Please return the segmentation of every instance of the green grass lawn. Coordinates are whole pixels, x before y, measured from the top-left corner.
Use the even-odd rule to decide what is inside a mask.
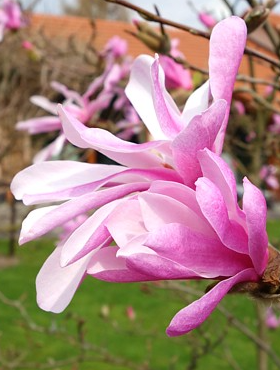
[[[62,314],[56,315],[42,311],[36,306],[35,289],[35,278],[40,267],[53,248],[53,242],[49,240],[40,240],[19,248],[17,254],[19,262],[16,266],[0,269],[1,292],[10,300],[19,300],[30,317],[24,318],[17,308],[5,303],[0,299],[0,370],[12,368],[4,364],[5,360],[9,365],[18,362],[17,369],[26,370],[37,368],[96,370],[117,370],[140,369],[146,370],[227,369],[256,369],[256,345],[242,333],[217,309],[200,328],[187,335],[177,338],[168,338],[165,334],[165,330],[174,314],[194,298],[188,294],[167,289],[162,284],[111,284],[88,278],[82,284],[69,307]],[[235,295],[228,295],[223,301],[222,305],[241,321],[245,327],[256,333],[257,322],[254,303],[246,297]],[[279,245],[280,231],[277,220],[269,223],[268,230],[274,243]],[[269,342],[276,352],[280,347],[280,329],[268,332]],[[205,289],[205,283],[182,282],[183,287],[189,287],[201,290]],[[128,319],[126,312],[127,306],[132,306],[137,314],[134,322]],[[0,241],[0,255],[6,254],[7,246],[6,241]],[[279,368],[270,361],[270,370]],[[79,357],[79,361],[71,363],[71,359]],[[28,329],[28,324],[35,327]]]

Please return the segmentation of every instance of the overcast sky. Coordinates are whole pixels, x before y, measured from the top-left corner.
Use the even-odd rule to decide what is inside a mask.
[[[195,12],[188,6],[188,0],[130,0],[130,2],[139,5],[148,10],[153,10],[153,4],[156,4],[159,8],[162,16],[164,17],[190,26],[197,27],[201,26],[197,19]],[[228,12],[222,0],[192,0],[198,10],[211,11],[215,18],[219,20],[228,15]],[[39,0],[33,11],[52,14],[62,14],[62,9],[61,4],[64,2],[74,4],[76,0]],[[240,15],[244,9],[246,9],[246,0],[239,0],[237,9]],[[35,0],[20,0],[24,8],[31,4]],[[132,11],[131,16],[136,18],[136,13]],[[280,7],[278,6],[274,9],[279,12]],[[234,4],[234,0],[230,1]]]

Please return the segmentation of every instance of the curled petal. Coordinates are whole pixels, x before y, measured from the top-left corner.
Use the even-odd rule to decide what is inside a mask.
[[[138,201],[135,199],[130,199],[117,206],[106,221],[106,226],[113,238],[116,243],[121,249],[127,245],[131,240],[137,236],[147,232],[143,224],[141,214],[141,210]]]
[[[151,67],[151,72],[153,87],[152,93],[154,105],[158,120],[162,131],[167,138],[172,139],[182,130],[184,125],[182,120],[181,115],[178,109],[170,95],[166,91],[164,83],[164,72],[160,66],[158,57],[157,56]]]
[[[143,144],[136,144],[122,140],[105,130],[96,128],[88,128],[64,110],[62,106],[58,106],[58,110],[66,137],[73,144],[82,148],[91,148],[95,149],[121,164],[129,167],[148,168],[155,167],[161,164],[161,159],[157,156],[149,152],[152,149],[167,145],[167,143],[163,141],[148,142]]]
[[[100,207],[117,199],[119,199],[134,192],[147,190],[148,184],[146,183],[136,183],[134,184],[127,184],[84,195],[70,200],[60,205],[41,208],[30,212],[29,214],[23,222],[20,238],[20,244],[22,244],[39,237],[45,234],[55,228],[82,214]]]
[[[213,28],[210,39],[209,62],[209,72],[210,88],[214,101],[218,99],[224,99],[228,102],[226,115],[218,136],[215,142],[215,152],[221,154],[225,132],[227,125],[233,88],[236,76],[243,54],[247,37],[247,28],[245,22],[240,17],[232,16],[220,22]]]
[[[249,254],[253,262],[255,269],[259,275],[263,275],[262,274],[267,264],[268,256],[268,239],[266,231],[266,221],[267,211],[266,202],[264,197],[260,190],[256,187],[246,178],[244,178],[243,183],[244,188],[243,203],[243,208],[245,212],[246,216],[246,220],[248,229],[248,236]]]
[[[176,169],[183,178],[186,185],[193,186],[195,181],[201,174],[201,172],[197,157],[198,151],[205,148],[212,150],[214,143],[221,126],[224,119],[226,108],[226,102],[223,100],[219,100],[203,113],[194,117],[189,124],[174,140],[172,144],[172,148]]]
[[[253,281],[258,281],[258,276],[254,269],[250,268],[240,272],[234,276],[218,283],[218,284],[202,297],[181,310],[175,315],[166,331],[169,336],[175,336],[182,335],[194,329],[203,323],[216,307],[223,298],[234,285],[240,282]]]
[[[237,198],[236,181],[233,173],[228,165],[222,158],[211,151],[205,148],[198,153],[198,158],[204,178],[205,177],[207,178],[218,187],[222,195],[229,213],[230,218],[245,226],[245,216],[239,207],[237,202]]]
[[[141,55],[135,59],[134,63],[133,63],[128,84],[125,90],[126,95],[143,121],[154,140],[166,140],[167,138],[163,132],[159,124],[153,100],[151,99],[153,88],[152,84],[151,71],[151,67],[154,62],[154,58],[150,56],[146,55]]]
[[[240,253],[248,254],[248,239],[247,234],[243,227],[238,223],[229,218],[228,210],[223,197],[217,186],[208,179],[206,178],[199,178],[196,183],[196,196],[202,212],[217,234],[223,244],[229,248]]]
[[[76,229],[65,242],[63,245],[61,256],[61,265],[62,267],[72,263],[78,260],[88,254],[93,250],[99,247],[110,239],[111,240],[109,231],[104,224],[108,216],[118,204],[119,204],[120,200],[118,200],[105,205],[99,209]]]

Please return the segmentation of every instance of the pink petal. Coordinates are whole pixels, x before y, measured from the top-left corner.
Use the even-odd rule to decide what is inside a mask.
[[[99,209],[95,211],[93,215],[91,216],[78,227],[70,236],[63,245],[61,256],[61,266],[63,267],[74,262],[88,254],[93,250],[99,247],[108,240],[112,239],[110,234],[108,230],[105,225],[106,219],[115,208],[119,204],[120,200],[117,200],[105,205]]]
[[[248,254],[248,240],[247,233],[241,225],[230,219],[229,211],[222,195],[218,187],[206,178],[199,178],[196,183],[196,196],[202,212],[217,234],[223,244],[227,247],[237,252],[241,253]]]
[[[243,54],[247,37],[247,28],[245,22],[239,17],[233,16],[219,22],[212,30],[210,41],[209,60],[209,76],[211,93],[214,99],[214,101],[218,99],[225,99],[228,104],[227,113],[220,131],[220,133],[215,143],[216,151],[219,155],[222,150],[225,132],[227,125],[233,88],[236,76]]]
[[[182,114],[182,116],[186,126],[187,126],[193,117],[200,114],[204,111],[209,107],[210,92],[209,85],[209,81],[207,81],[190,95],[184,107]]]
[[[186,206],[191,209],[199,216],[203,219],[203,215],[197,202],[195,192],[194,190],[178,182],[165,181],[159,180],[157,181],[153,181],[148,191],[149,192],[157,194],[165,195],[184,204]]]
[[[145,245],[153,250],[159,255],[174,261],[197,273],[200,276],[206,278],[216,278],[220,276],[231,276],[248,267],[252,267],[250,258],[246,255],[234,252],[223,245],[218,239],[214,239],[193,230],[184,225],[178,223],[166,224],[154,231],[149,233],[145,241]]]
[[[57,103],[54,103],[50,101],[50,100],[43,96],[41,96],[33,95],[35,96],[31,96],[30,101],[35,105],[52,114],[56,116],[57,116]]]
[[[236,221],[243,225],[246,229],[245,217],[244,213],[239,207],[237,202],[237,198],[236,181],[233,173],[228,164],[220,157],[206,148],[198,153],[198,158],[201,168],[204,177],[208,178],[211,181],[218,187],[223,197],[230,215],[231,219]]]
[[[143,121],[154,140],[166,140],[167,138],[163,132],[158,121],[157,115],[152,97],[153,86],[152,85],[151,71],[151,67],[154,62],[154,58],[150,56],[146,55],[141,55],[135,59],[132,65],[129,81],[127,86],[125,92],[128,98]],[[162,73],[159,77],[162,78]]]
[[[37,163],[45,161],[57,156],[60,154],[66,141],[65,135],[62,132],[53,142],[43,149],[36,154],[33,160],[33,163]]]
[[[212,150],[214,142],[220,129],[222,123],[224,119],[226,107],[226,102],[222,100],[219,100],[208,109],[200,115],[195,116],[190,123],[173,141],[172,146],[174,161],[177,170],[184,180],[186,185],[193,186],[195,181],[201,174],[200,168],[197,157],[198,151],[205,148]]]
[[[155,254],[148,253],[144,251],[144,253],[137,253],[129,254],[126,258],[126,263],[129,269],[149,278],[147,280],[163,280],[186,279],[192,279],[194,278],[199,279],[201,276],[194,271],[177,262],[165,257]]]
[[[23,199],[25,204],[33,204],[44,201],[46,202],[57,199],[51,196],[54,193],[59,193],[59,198],[56,200],[62,200],[64,199],[61,193],[68,189],[68,193],[65,196],[71,197],[71,193],[75,196],[74,188],[96,181],[97,182],[105,178],[123,171],[125,168],[120,166],[82,163],[74,161],[62,160],[64,161],[52,161],[35,164],[19,172],[14,178],[11,184],[11,189],[16,199]],[[43,194],[47,195],[44,200],[42,197],[38,198],[35,197]]]
[[[243,208],[245,212],[246,216],[246,220],[248,228],[248,235],[249,239],[248,243],[249,247],[249,254],[253,262],[255,269],[260,276],[263,272],[267,264],[268,256],[268,239],[266,231],[266,224],[267,208],[265,199],[263,195],[260,190],[256,187],[246,178],[244,178],[243,183],[244,188],[243,203]]]
[[[51,82],[51,87],[56,91],[63,95],[65,98],[70,100],[74,102],[80,106],[81,107],[83,107],[84,103],[82,98],[80,94],[77,92],[73,90],[68,89],[68,87],[56,81],[52,81],[54,82]]]
[[[187,90],[191,90],[193,88],[193,84],[191,74],[189,70],[184,68],[182,65],[176,62],[171,58],[167,56],[163,55],[160,55],[159,60],[165,74],[165,84],[167,89],[171,89],[182,88]]]
[[[102,206],[110,202],[135,192],[139,191],[143,191],[148,188],[149,184],[145,183],[137,183],[133,184],[120,185],[113,188],[107,189],[101,191],[83,195],[68,201],[60,205],[47,207],[30,212],[24,221],[21,233],[20,243],[22,244],[39,237],[45,234],[53,229],[74,218],[89,211]]]
[[[23,121],[19,121],[16,125],[16,129],[19,130],[24,130],[28,131],[29,134],[36,134],[55,131],[56,130],[61,130],[62,125],[58,117],[56,116],[45,116],[43,117],[38,117]]]
[[[118,247],[111,246],[109,247],[103,248],[97,251],[91,260],[87,268],[87,274],[88,274],[98,279],[113,282],[132,282],[152,280],[152,277],[150,276],[143,275],[135,271],[131,270],[127,268],[125,260],[122,258],[117,258],[116,254],[118,250]]]
[[[162,146],[168,145],[164,141],[150,142],[139,144],[131,143],[120,139],[109,132],[105,130],[94,128],[88,128],[86,127],[76,119],[68,114],[60,105],[58,109],[59,114],[62,121],[63,129],[68,140],[75,145],[82,148],[91,148],[95,149],[121,164],[131,167],[146,168],[155,167],[160,165],[161,161],[159,157],[147,151]]]
[[[164,73],[160,66],[158,57],[157,56],[151,67],[151,74],[153,87],[152,94],[155,109],[157,117],[163,133],[167,138],[172,139],[183,129],[183,122],[180,117],[181,115],[177,107],[172,99],[167,92],[165,88],[164,81]],[[162,75],[160,78],[160,74]]]
[[[60,265],[60,258],[61,248],[58,246],[45,262],[37,276],[36,280],[37,302],[40,308],[46,311],[50,311],[56,313],[62,312],[69,304],[76,290],[85,276],[86,269],[91,256],[90,255],[69,266],[62,268]]]
[[[172,223],[181,223],[196,231],[203,233],[203,234],[215,237],[215,234],[212,229],[204,219],[192,209],[178,201],[168,196],[146,192],[138,196],[140,206],[145,227],[148,231],[152,231],[165,224]]]
[[[130,199],[124,202],[123,202],[117,207],[113,211],[106,221],[106,226],[113,238],[118,247],[122,248],[126,246],[130,241],[133,238],[147,232],[143,224],[142,216],[140,207],[137,199]]]
[[[218,284],[202,297],[188,306],[179,311],[173,318],[167,330],[167,334],[170,336],[175,336],[182,335],[194,329],[203,323],[216,307],[222,299],[234,285],[240,282],[253,281],[257,281],[258,277],[253,269],[250,268],[240,272],[234,276],[218,283]]]

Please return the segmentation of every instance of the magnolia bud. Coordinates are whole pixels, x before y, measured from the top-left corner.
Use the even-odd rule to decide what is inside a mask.
[[[268,0],[262,5],[266,8],[272,9],[276,6],[277,2],[274,0]]]
[[[270,9],[260,5],[261,6],[257,6],[252,9],[245,15],[244,19],[246,23],[247,27],[248,34],[254,31],[263,24],[266,20],[270,12]]]
[[[168,35],[164,33],[159,33],[155,31],[152,27],[150,27],[148,23],[136,20],[132,21],[137,28],[138,32],[134,33],[130,32],[132,34],[140,40],[153,51],[160,54],[166,54],[170,52],[171,46],[170,40]]]

